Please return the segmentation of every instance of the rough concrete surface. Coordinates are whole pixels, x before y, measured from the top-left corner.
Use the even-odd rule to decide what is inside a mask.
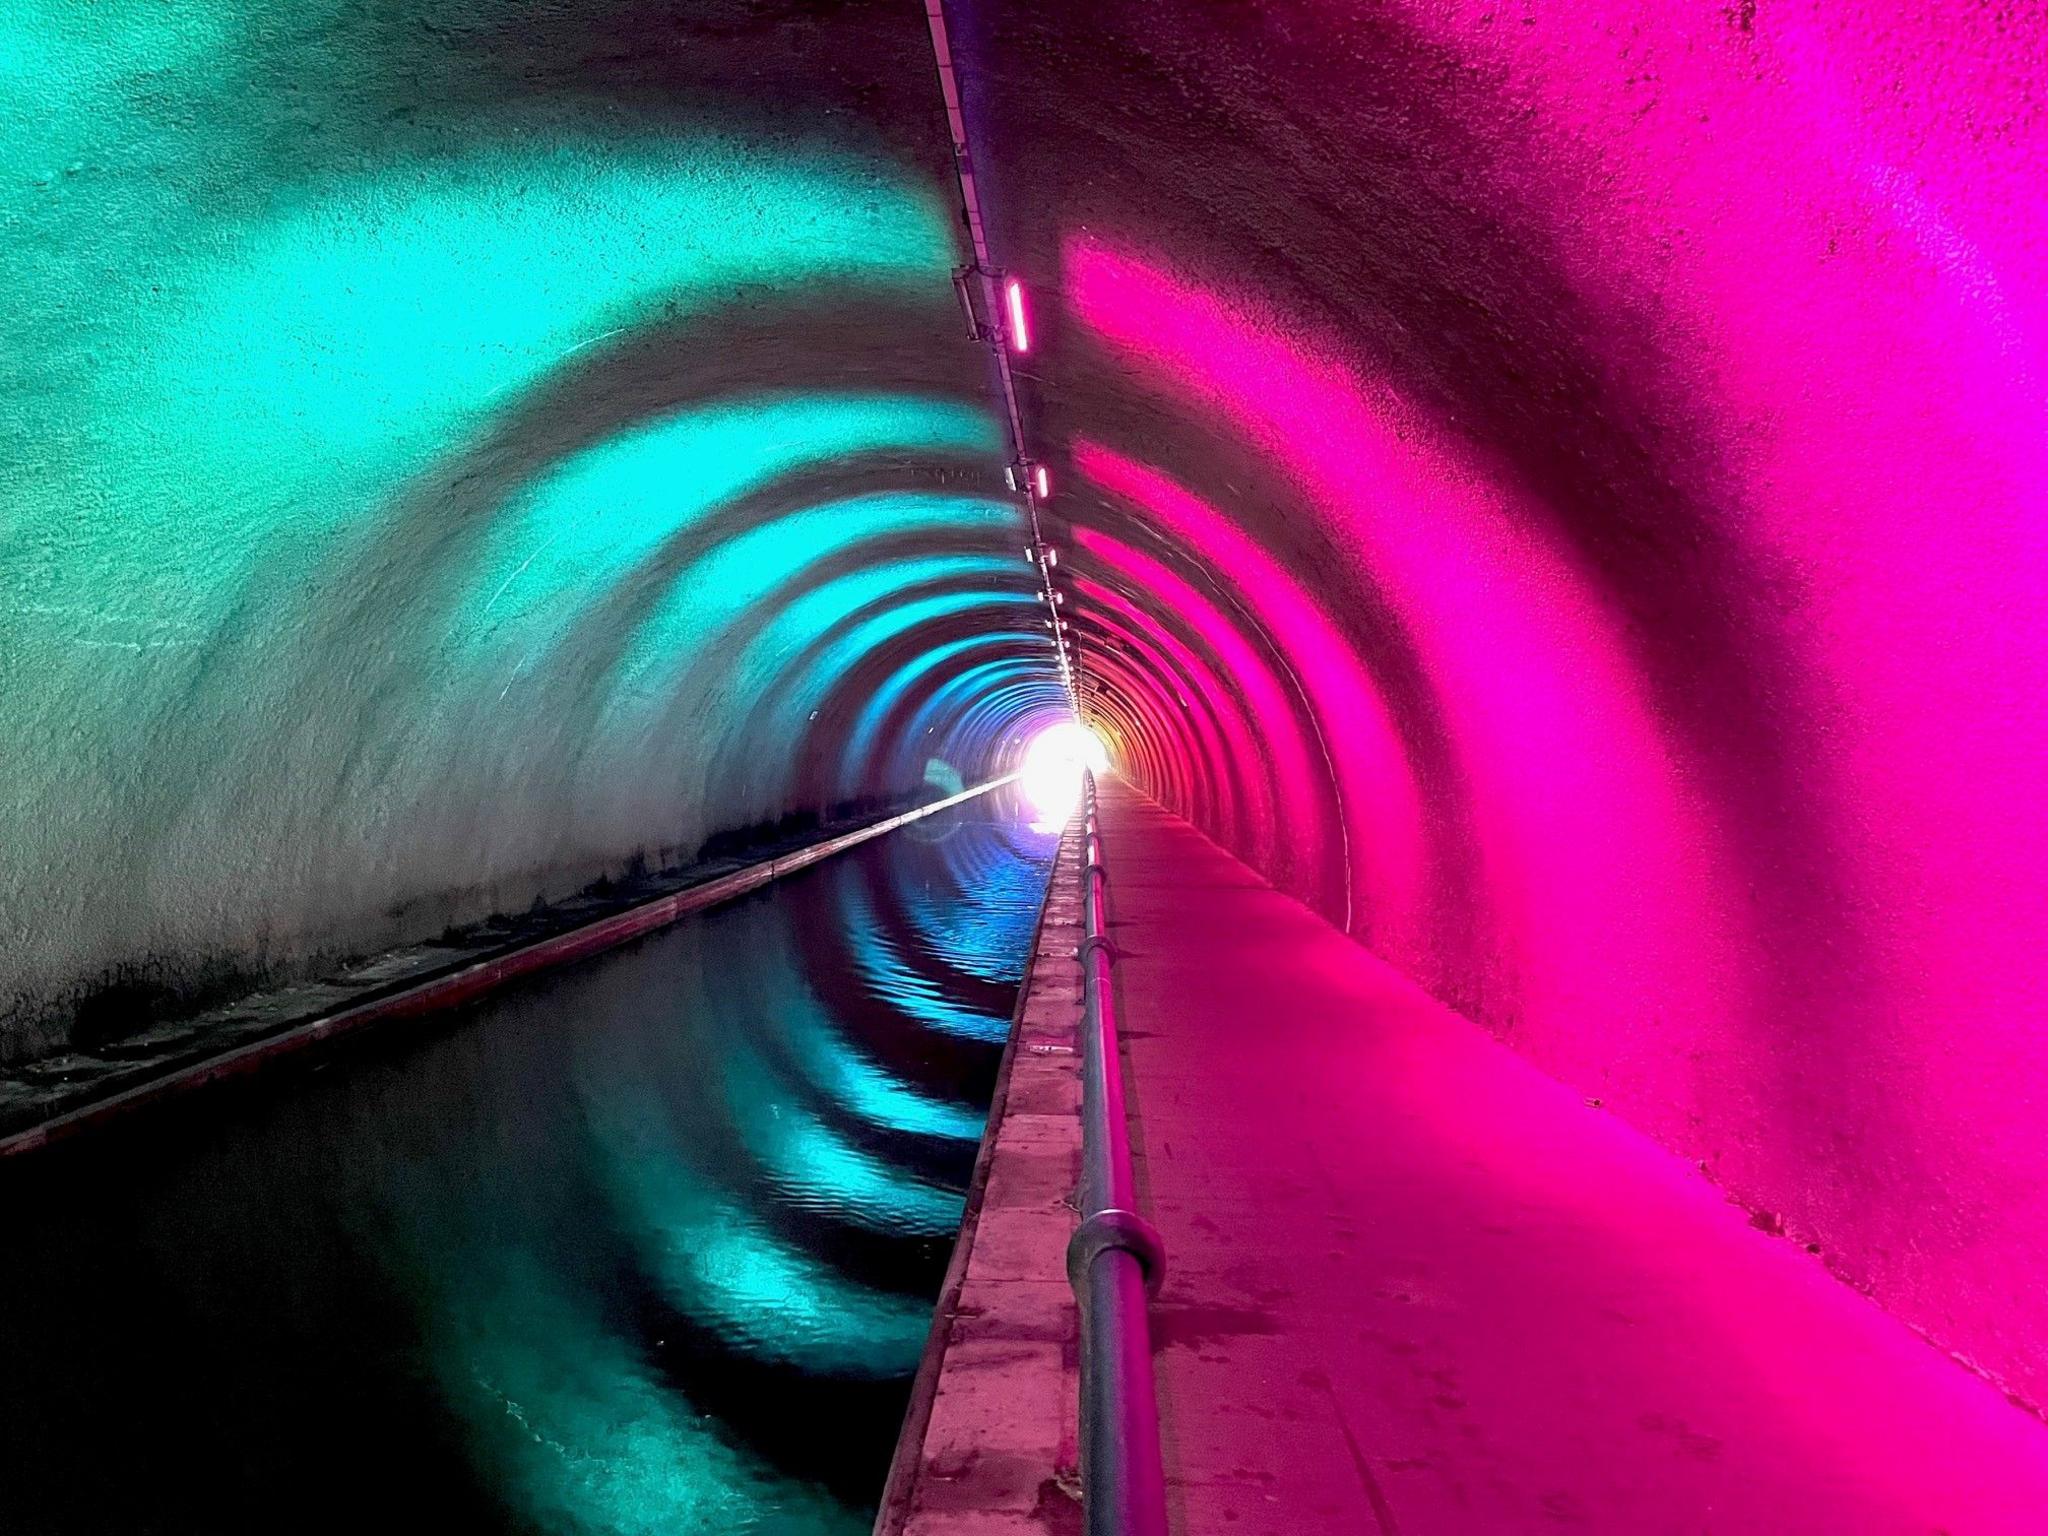
[[[884,1510],[877,1536],[996,1536],[1010,1532],[1077,1533],[1080,1529],[1078,1462],[1078,1311],[1064,1271],[1066,1245],[1078,1222],[1073,1200],[1080,1171],[1080,1077],[1076,1048],[1081,976],[1073,955],[1081,935],[1078,832],[1070,829],[1061,845],[1033,962],[1027,975],[999,1115],[987,1129],[986,1184],[971,1214],[962,1284],[944,1327],[943,1346],[929,1416],[906,1488]]]
[[[998,251],[1045,302],[1025,402],[1044,444],[1091,704],[1126,767],[1153,792],[1449,1005],[1692,1161],[1844,1276],[2036,1405],[2048,1403],[2048,1052],[2048,814],[2038,789],[2048,757],[2048,178],[2048,12],[2040,4],[1473,0],[957,5],[953,10]]]
[[[915,6],[463,0],[24,4],[0,12],[0,874],[0,1060],[53,1052],[85,1033],[116,1034],[314,966],[570,894],[598,876],[692,861],[719,834],[985,778],[1006,731],[1058,696],[977,349],[962,337],[951,284],[950,162],[922,14]]]
[[[1101,798],[1140,1196],[1169,1253],[1153,1325],[1175,1536],[1342,1531],[1438,1536],[1567,1530],[1635,1536],[1995,1536],[2038,1531],[2048,1496],[2048,1429],[1749,1219],[1691,1168],[1446,1010],[1183,822],[1119,783]]]

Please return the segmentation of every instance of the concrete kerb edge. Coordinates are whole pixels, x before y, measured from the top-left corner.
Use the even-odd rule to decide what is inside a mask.
[[[969,1186],[962,1218],[913,1385],[873,1529],[873,1536],[899,1536],[913,1513],[930,1418],[950,1340],[951,1327],[971,1255],[1007,1105],[1013,1069],[1045,924],[1065,853],[1066,831],[1051,863],[1026,956],[1026,970],[1015,999],[1012,1016]]]

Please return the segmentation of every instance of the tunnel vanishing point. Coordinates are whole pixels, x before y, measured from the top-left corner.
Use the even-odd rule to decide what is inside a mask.
[[[0,19],[0,1095],[11,1133],[154,1037],[397,952],[899,813],[1018,772],[1031,737],[1078,718],[1108,751],[1102,817],[1134,1138],[1169,1259],[1225,1232],[1152,1303],[1175,1530],[1351,1530],[1401,1531],[2038,1531],[2048,1476],[2048,160],[2048,9],[2000,0],[1266,0],[11,0]],[[1565,1311],[1531,1307],[1485,1351],[1541,1347],[1559,1375],[1507,1372],[1492,1403],[1450,1362],[1408,1413],[1415,1366],[1479,1313],[1453,1268],[1630,1320],[1595,1356]],[[1823,1497],[1760,1486],[1730,1435],[1656,1404],[1662,1329],[1717,1357],[1730,1403],[1770,1402]],[[1291,1310],[1253,1294],[1251,1233],[1171,1185],[1197,1164],[1277,1222],[1348,1210],[1343,1261]],[[1428,1169],[1456,1169],[1557,1243],[1535,1292]],[[1675,1323],[1636,1269],[1593,1270],[1632,1235],[1703,1266],[1655,1282],[1728,1324]],[[1926,1431],[1835,1418],[1890,1414],[1878,1356],[1957,1407]],[[1037,1482],[1019,1505],[912,1532],[1076,1529]],[[1195,1360],[1207,1355],[1257,1414],[1205,1441]],[[1771,1298],[1794,1291],[1867,1342],[1841,1367]],[[1610,1420],[1572,1417],[1624,1355],[1644,1397]],[[1069,830],[1046,923],[1085,854]]]

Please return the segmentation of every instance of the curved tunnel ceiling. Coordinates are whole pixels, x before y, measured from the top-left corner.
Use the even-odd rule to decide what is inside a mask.
[[[4,1055],[57,1045],[80,1000],[202,992],[325,951],[372,946],[570,890],[634,856],[687,861],[706,837],[794,816],[894,804],[928,781],[952,788],[989,778],[1019,732],[1065,708],[983,355],[964,339],[952,287],[955,191],[924,19],[916,12],[817,19],[761,7],[426,3],[372,17],[356,6],[117,6],[94,18],[53,0],[0,21],[8,182],[9,532],[5,560],[8,833],[0,905],[11,917]]]
[[[1017,368],[1088,711],[1131,777],[1419,983],[1688,1158],[1891,1309],[2035,1404],[2048,1392],[2041,932],[2047,931],[2042,494],[2048,486],[2048,23],[2025,8],[1527,3],[959,4],[949,9],[993,248],[1031,290],[1038,336]],[[77,993],[121,976],[176,987],[559,890],[638,850],[685,853],[710,832],[998,771],[1026,728],[1065,709],[984,354],[963,340],[948,270],[964,258],[945,123],[919,6],[414,0],[377,19],[318,3],[259,24],[228,3],[93,18],[36,0],[0,24],[9,270],[4,634],[10,1050],[50,1043]]]

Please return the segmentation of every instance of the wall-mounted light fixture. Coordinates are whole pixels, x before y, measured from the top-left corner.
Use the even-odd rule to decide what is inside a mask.
[[[978,269],[971,265],[954,268],[952,275],[957,298],[964,318],[968,340],[979,342],[987,339],[986,329],[982,322],[976,297]]]
[[[1026,459],[1020,459],[1005,467],[1005,477],[1008,488],[1018,494],[1029,494],[1041,501],[1050,497],[1050,470],[1043,464]]]

